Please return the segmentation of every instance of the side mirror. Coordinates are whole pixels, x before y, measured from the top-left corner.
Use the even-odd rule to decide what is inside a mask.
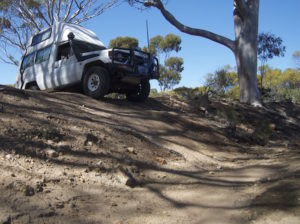
[[[68,35],[68,39],[71,40],[73,40],[75,38],[75,34],[74,36],[73,32],[70,32]]]

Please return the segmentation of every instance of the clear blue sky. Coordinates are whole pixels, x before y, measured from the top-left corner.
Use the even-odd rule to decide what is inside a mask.
[[[110,40],[118,36],[132,36],[138,38],[141,47],[147,45],[145,22],[148,18],[150,37],[160,34],[165,35],[169,33],[173,33],[181,36],[182,40],[182,49],[177,55],[184,58],[184,69],[180,86],[196,87],[202,85],[204,82],[206,74],[211,73],[227,64],[235,67],[235,60],[231,51],[222,45],[213,42],[200,37],[192,36],[180,32],[165,20],[157,9],[146,10],[142,12],[125,4],[110,10],[83,25],[96,33],[106,46]],[[269,63],[272,67],[283,69],[295,67],[292,57],[292,53],[296,50],[300,50],[300,0],[260,0],[260,15],[259,32],[270,32],[282,38],[287,50],[284,57],[272,59]],[[232,39],[234,38],[233,17],[232,18],[233,0],[170,0],[166,8],[174,14],[176,18],[186,25],[193,27],[204,29],[223,35]],[[15,83],[16,67],[1,63],[1,67],[0,84],[10,84]],[[153,87],[157,87],[157,81],[152,82]]]

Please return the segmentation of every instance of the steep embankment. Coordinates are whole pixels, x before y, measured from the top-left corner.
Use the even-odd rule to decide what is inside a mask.
[[[268,104],[265,108],[257,109],[235,103],[213,102],[205,108],[199,106],[199,101],[184,102],[174,98],[165,97],[153,99],[144,104],[136,104],[121,100],[106,99],[101,102],[77,93],[20,91],[12,88],[0,88],[0,168],[2,174],[0,178],[0,223],[4,221],[16,223],[220,223],[298,223],[300,216],[300,185],[299,174],[300,166],[299,107],[290,103]]]

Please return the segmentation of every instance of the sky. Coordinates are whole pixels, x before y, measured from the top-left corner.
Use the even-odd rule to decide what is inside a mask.
[[[205,78],[208,73],[212,73],[218,69],[228,65],[235,67],[236,63],[233,53],[227,48],[219,44],[201,37],[193,36],[182,33],[165,20],[158,10],[154,8],[141,11],[127,4],[123,4],[105,12],[105,13],[94,19],[82,24],[85,27],[94,31],[103,43],[108,46],[110,40],[119,36],[130,36],[138,39],[141,47],[147,46],[146,20],[148,20],[150,37],[172,33],[180,36],[182,40],[181,51],[172,55],[184,58],[184,70],[182,73],[182,80],[178,86],[195,87],[202,86],[205,82]],[[259,32],[269,32],[283,39],[283,45],[286,46],[286,52],[284,57],[271,59],[268,63],[271,67],[280,69],[295,68],[295,63],[292,58],[293,51],[300,50],[300,0],[260,0],[259,28]],[[233,0],[169,0],[166,8],[180,21],[184,24],[191,27],[203,29],[234,39],[233,12]],[[8,64],[0,63],[1,74],[0,77],[0,84],[14,84],[17,71],[17,67]],[[158,88],[157,80],[150,82],[153,88]]]

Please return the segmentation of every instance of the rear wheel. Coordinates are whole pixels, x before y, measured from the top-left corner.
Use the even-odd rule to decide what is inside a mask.
[[[87,71],[84,76],[83,83],[83,90],[85,94],[94,98],[97,99],[101,98],[108,93],[110,82],[109,75],[106,69],[101,67],[92,67],[87,70]]]
[[[134,92],[126,93],[126,97],[128,101],[139,102],[145,102],[148,97],[150,93],[150,84],[149,80],[144,80],[136,87],[136,91]]]

